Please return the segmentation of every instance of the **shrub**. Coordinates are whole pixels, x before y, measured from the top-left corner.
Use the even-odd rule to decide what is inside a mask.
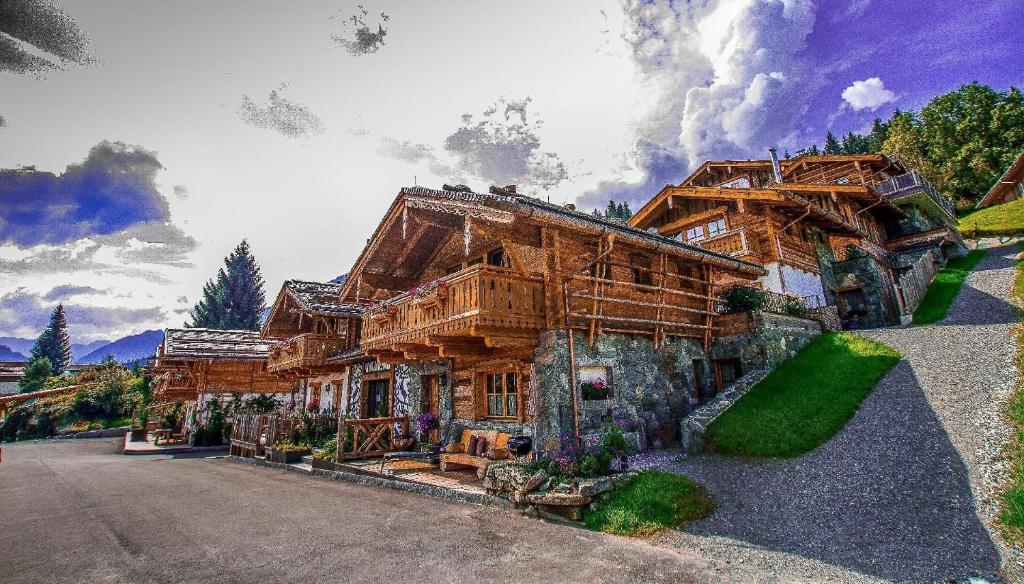
[[[88,419],[100,418],[104,419],[122,417],[131,413],[142,400],[142,396],[136,390],[136,381],[127,369],[109,357],[99,368],[93,371],[84,372],[80,377],[80,382],[94,385],[78,390],[75,395],[74,414],[81,418]]]
[[[783,308],[786,314],[799,317],[806,317],[808,310],[805,302],[801,297],[788,293],[784,295],[783,302]]]
[[[283,443],[273,444],[272,450],[276,451],[285,452],[292,452],[307,451],[310,449],[308,445],[300,444]]]
[[[323,444],[322,448],[314,454],[314,458],[321,460],[329,460],[334,461],[337,449],[337,438],[333,438]]]
[[[765,305],[767,298],[762,290],[749,286],[736,286],[729,289],[722,294],[722,297],[725,302],[725,313],[730,314],[759,310]]]
[[[621,429],[615,424],[606,424],[603,429],[601,438],[597,445],[586,447],[582,442],[572,437],[563,437],[561,448],[551,459],[540,463],[540,468],[544,468],[553,476],[567,479],[582,477],[594,477],[607,475],[617,470],[624,470],[627,463],[627,443]]]

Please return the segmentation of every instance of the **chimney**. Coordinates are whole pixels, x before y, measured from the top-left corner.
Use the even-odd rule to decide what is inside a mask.
[[[511,185],[507,185],[502,189],[509,193],[516,194],[517,185],[513,184],[509,184]]]
[[[781,167],[776,148],[770,146],[769,150],[770,156],[775,183],[779,184],[783,183],[783,179]]]

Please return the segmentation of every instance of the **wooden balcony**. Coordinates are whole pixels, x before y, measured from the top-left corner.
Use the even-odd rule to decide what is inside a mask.
[[[382,362],[399,363],[448,357],[474,357],[484,355],[498,348],[519,345],[529,346],[535,343],[540,331],[545,325],[544,285],[542,277],[523,275],[509,269],[479,264],[445,277],[445,285],[430,296],[417,298],[404,294],[388,301],[383,312],[371,310],[364,314],[361,345],[365,353],[376,357]]]
[[[715,236],[698,241],[697,245],[704,249],[715,252],[736,257],[749,256],[752,252],[750,243],[747,232],[745,228],[737,228]]]
[[[820,273],[820,267],[817,255],[813,245],[807,243],[795,238],[777,235],[779,260],[783,263],[810,273]]]
[[[329,355],[343,348],[345,344],[345,338],[335,334],[328,334],[306,333],[289,338],[282,341],[271,349],[268,358],[268,371],[272,373],[278,373],[287,371],[316,368],[325,365],[326,359]]]

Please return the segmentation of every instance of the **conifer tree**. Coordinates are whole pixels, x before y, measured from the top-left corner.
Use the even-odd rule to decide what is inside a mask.
[[[187,326],[221,329],[235,329],[258,330],[265,302],[264,283],[258,266],[247,241],[243,240],[225,260],[225,267],[219,270],[216,278],[210,280],[204,285],[202,297],[192,310],[192,322]]]
[[[61,375],[71,362],[71,346],[63,307],[61,303],[51,314],[50,320],[47,326],[37,339],[31,351],[31,360],[33,361],[43,358],[48,359],[53,375]]]
[[[837,155],[842,154],[842,147],[838,140],[830,130],[826,136],[824,151],[824,155]]]

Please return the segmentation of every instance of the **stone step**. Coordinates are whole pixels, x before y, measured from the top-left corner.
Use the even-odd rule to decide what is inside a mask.
[[[718,396],[694,410],[682,420],[680,425],[681,441],[684,450],[689,454],[697,454],[703,450],[703,435],[710,424],[733,405],[755,385],[768,374],[768,370],[754,370],[744,375],[722,391]]]

